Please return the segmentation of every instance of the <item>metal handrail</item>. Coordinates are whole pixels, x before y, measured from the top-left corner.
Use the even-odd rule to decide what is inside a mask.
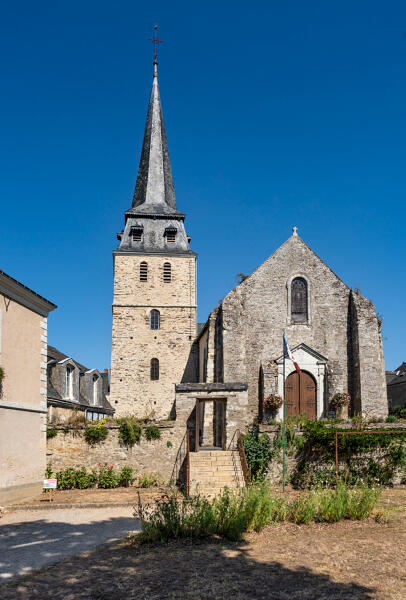
[[[229,450],[233,451],[234,447],[238,451],[244,478],[245,486],[249,485],[251,479],[250,474],[250,470],[247,463],[245,451],[240,430],[236,429],[230,442],[229,446]],[[237,477],[238,473],[233,454],[232,453],[234,467]],[[237,438],[235,443],[235,438]]]
[[[190,445],[189,436],[189,432],[187,429],[186,434],[186,491],[186,495],[189,496],[190,492]]]
[[[189,491],[190,470],[189,457],[189,431],[187,430],[180,444],[179,449],[176,456],[174,466],[172,471],[171,480],[174,485],[179,485],[183,487],[181,483],[181,474],[182,468],[185,464],[186,470],[184,482],[185,490],[188,495]]]

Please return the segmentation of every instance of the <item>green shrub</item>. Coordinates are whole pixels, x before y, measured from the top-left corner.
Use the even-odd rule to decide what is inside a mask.
[[[104,465],[100,464],[98,465],[99,469],[98,478],[98,487],[106,489],[113,488],[117,487],[119,477],[116,472],[113,465],[108,465],[106,462]]]
[[[259,531],[268,524],[289,521],[299,524],[306,524],[313,520],[318,521],[335,522],[341,519],[364,519],[371,514],[379,499],[379,490],[365,487],[350,489],[344,484],[339,484],[336,489],[316,490],[289,501],[286,497],[272,496],[266,483],[260,483],[241,491],[231,492],[226,488],[223,493],[211,501],[198,495],[189,498],[181,497],[175,493],[165,496],[155,504],[145,507],[141,504],[140,497],[134,515],[140,520],[142,531],[138,538],[143,542],[167,541],[175,538],[200,538],[215,534],[234,541],[240,539],[244,531],[251,529]]]
[[[101,425],[97,425],[95,426],[86,426],[84,434],[86,442],[90,445],[93,445],[105,440],[108,435],[108,430],[105,426]]]
[[[336,522],[343,519],[346,515],[348,511],[349,501],[349,489],[343,484],[339,484],[335,490],[328,489],[320,491],[317,495],[318,506],[317,510],[316,521]]]
[[[208,533],[214,533],[230,540],[235,541],[239,540],[246,529],[245,498],[242,495],[230,492],[226,487],[222,494],[214,498],[212,502],[212,530]]]
[[[172,443],[169,439],[166,444],[168,448],[171,448],[172,447]]]
[[[47,428],[46,433],[47,440],[57,436],[58,431],[54,428]]]
[[[350,492],[347,514],[347,518],[354,520],[361,520],[367,518],[372,512],[379,500],[380,494],[380,489],[365,487],[356,488]]]
[[[58,471],[56,474],[57,484],[58,489],[63,490],[67,490],[76,488],[75,469],[71,468],[68,468],[62,471]]]
[[[126,465],[122,467],[120,472],[118,476],[118,485],[124,487],[128,487],[133,484],[134,478],[134,469],[130,466]]]
[[[122,446],[132,447],[132,446],[140,441],[142,434],[143,429],[142,424],[139,420],[131,417],[126,417],[128,418],[117,419],[120,425],[119,436],[119,441]]]
[[[394,423],[398,422],[398,419],[396,415],[392,414],[391,414],[387,416],[386,421],[388,423]]]
[[[268,435],[265,434],[259,435],[258,430],[258,425],[253,425],[248,431],[248,433],[242,436],[245,453],[248,464],[251,470],[251,476],[254,481],[259,481],[264,480],[266,474],[269,468],[270,463],[275,454],[275,450]]]
[[[269,491],[269,487],[266,482],[262,482],[259,484],[250,486],[244,490],[243,504],[244,508],[245,526],[247,530],[261,531],[272,519],[275,508]]]
[[[287,508],[288,516],[287,514],[288,520],[296,524],[308,524],[312,520],[313,520],[317,512],[317,497],[311,493],[309,494],[305,494],[300,496],[289,504]]]
[[[180,497],[176,493],[166,496],[152,505],[142,505],[140,497],[134,515],[141,523],[141,532],[137,538],[142,542],[165,542],[170,539],[187,538],[201,538],[211,534],[214,530],[213,508],[211,504],[206,498],[199,496],[188,498]]]
[[[148,441],[156,440],[161,438],[161,433],[159,428],[153,425],[151,425],[146,427],[144,432],[145,436]]]
[[[52,478],[53,471],[52,470],[52,465],[47,465],[47,466],[45,470],[45,478],[48,479]]]
[[[160,486],[158,485],[162,484],[162,480],[159,474],[155,473],[144,473],[144,474],[138,477],[137,483],[139,487],[143,488],[147,488],[155,486]]]
[[[98,475],[95,469],[93,469],[89,472],[85,469],[87,468],[83,467],[76,470],[74,476],[75,483],[75,487],[79,489],[85,489],[97,486],[98,480]]]

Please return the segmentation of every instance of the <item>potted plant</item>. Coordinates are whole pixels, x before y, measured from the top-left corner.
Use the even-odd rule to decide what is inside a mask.
[[[264,398],[263,403],[263,407],[264,421],[268,423],[270,418],[274,418],[276,413],[282,405],[283,401],[282,397],[276,394],[270,394]]]
[[[334,410],[337,418],[342,418],[343,416],[344,409],[348,408],[351,398],[349,394],[345,392],[339,393],[334,394],[329,403],[330,409]],[[348,412],[347,415],[348,417]]]

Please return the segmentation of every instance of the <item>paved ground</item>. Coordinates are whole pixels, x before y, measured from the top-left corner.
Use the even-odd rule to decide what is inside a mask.
[[[60,561],[66,558],[91,549],[98,545],[117,539],[123,538],[130,532],[138,529],[137,523],[132,515],[133,510],[131,506],[125,507],[55,509],[36,511],[32,510],[11,512],[0,519],[0,582],[25,573],[42,566]]]

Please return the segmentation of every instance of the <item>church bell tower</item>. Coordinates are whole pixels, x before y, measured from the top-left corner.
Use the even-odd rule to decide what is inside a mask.
[[[117,235],[120,242],[113,254],[114,268],[114,285],[110,400],[118,416],[133,415],[139,417],[167,418],[173,408],[175,397],[175,384],[189,379],[187,372],[191,365],[190,353],[196,330],[196,255],[190,248],[184,225],[185,214],[177,210],[170,162],[158,85],[157,57],[155,52],[152,90],[149,103],[139,169],[131,208],[125,212],[125,229]],[[158,41],[154,34],[153,42]]]

